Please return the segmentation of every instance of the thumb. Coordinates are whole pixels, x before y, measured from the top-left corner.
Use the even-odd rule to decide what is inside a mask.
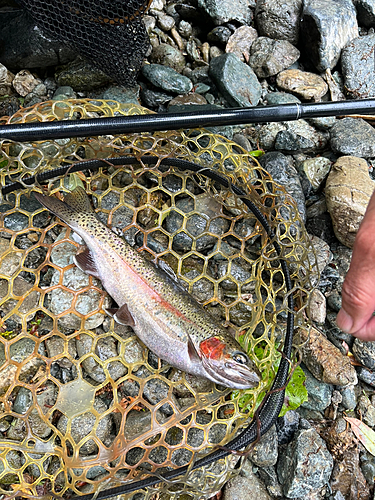
[[[375,194],[371,199],[356,237],[354,245],[352,258],[349,270],[345,279],[342,290],[342,308],[338,314],[337,319],[337,325],[345,332],[350,333],[363,340],[375,340],[375,319],[372,315],[375,309]]]

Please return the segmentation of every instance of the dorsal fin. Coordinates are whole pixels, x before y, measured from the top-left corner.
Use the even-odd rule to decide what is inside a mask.
[[[78,186],[64,197],[64,201],[67,205],[78,213],[82,214],[85,213],[92,213],[94,212],[89,199],[85,191],[82,187]]]

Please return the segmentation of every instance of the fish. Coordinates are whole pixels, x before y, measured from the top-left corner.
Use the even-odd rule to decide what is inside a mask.
[[[152,352],[172,366],[188,373],[203,377],[223,386],[235,389],[248,389],[256,387],[262,378],[256,365],[229,331],[207,312],[199,302],[193,298],[178,281],[172,270],[167,263],[155,265],[99,220],[84,189],[77,187],[61,200],[55,197],[34,192],[36,198],[43,206],[71,228],[86,244],[74,257],[74,263],[83,271],[101,280],[104,288],[120,307],[105,310],[119,323],[131,326],[138,337]]]

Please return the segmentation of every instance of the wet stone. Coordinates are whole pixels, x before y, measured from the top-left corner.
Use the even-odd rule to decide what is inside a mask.
[[[266,78],[275,75],[289,67],[296,61],[297,61],[300,55],[299,51],[293,45],[287,41],[280,40],[276,40],[266,37],[260,37],[252,43],[250,51],[251,55],[249,59],[249,64],[259,78]]]
[[[295,96],[293,94],[282,92],[271,92],[266,95],[266,100],[268,105],[288,104],[291,103],[301,103],[300,99],[299,99]]]
[[[258,36],[257,31],[253,28],[246,25],[239,28],[230,36],[226,45],[225,52],[229,53],[233,53],[243,62],[247,62],[249,59],[251,46]]]
[[[295,433],[298,429],[300,419],[300,415],[294,410],[289,410],[283,417],[279,417],[276,421],[276,425],[278,441],[279,445],[288,444],[293,438]]]
[[[364,120],[359,118],[357,119],[348,117],[338,121],[331,129],[331,146],[334,152],[341,155],[348,155],[366,158],[368,157],[373,158],[375,155],[375,131],[371,125]]]
[[[355,355],[357,360],[365,366],[371,370],[375,370],[375,342],[364,341],[358,338],[356,338],[353,343],[352,350]]]
[[[374,34],[356,38],[346,45],[342,52],[341,59],[341,64],[347,97],[351,99],[361,99],[375,97],[375,79],[374,60],[375,38]]]
[[[151,54],[150,59],[152,63],[170,67],[171,68],[180,74],[186,65],[186,60],[182,53],[177,49],[167,44],[161,44],[154,48]]]
[[[21,387],[18,392],[15,400],[13,404],[13,411],[20,414],[25,414],[30,407],[33,403],[33,401],[32,394],[30,390],[23,387]]]
[[[191,90],[193,85],[190,79],[180,74],[171,68],[157,64],[147,64],[142,67],[142,74],[152,83],[156,86],[168,92],[171,92],[179,94],[185,94]]]
[[[285,0],[281,3],[277,0],[258,0],[256,4],[255,15],[256,23],[258,31],[261,36],[266,36],[280,40],[286,40],[295,45],[297,44],[299,37],[300,19],[302,4],[302,0]]]
[[[318,157],[305,160],[302,163],[298,168],[301,173],[307,180],[311,186],[312,190],[315,191],[319,190],[323,182],[327,176],[330,170],[332,162],[328,158],[322,157]]]
[[[348,385],[348,386],[340,388],[339,389],[340,392],[342,397],[342,401],[341,403],[344,408],[348,410],[354,409],[356,407],[357,403],[357,398],[356,394],[355,387],[354,385]]]
[[[228,0],[198,0],[198,7],[208,14],[215,25],[220,25],[232,20],[240,22],[242,24],[250,24],[252,17],[252,11],[249,9],[248,0],[239,0],[235,2]]]
[[[241,471],[240,475],[232,479],[224,486],[222,500],[234,500],[255,498],[258,500],[271,500],[271,496],[268,494],[264,485],[257,475],[253,471],[250,461],[246,461]]]
[[[281,89],[291,93],[304,100],[311,100],[318,101],[328,92],[328,87],[325,81],[320,76],[313,73],[303,71],[296,69],[288,69],[278,74],[277,79],[277,84]]]
[[[369,385],[373,387],[375,387],[375,372],[372,371],[366,368],[360,367],[358,367],[356,371],[359,379]]]
[[[313,428],[300,428],[292,442],[288,444],[282,452],[284,459],[278,463],[277,470],[279,479],[282,485],[284,495],[290,498],[294,498],[303,497],[311,492],[320,488],[328,482],[333,468],[333,460],[331,455],[328,451],[325,443]]]
[[[170,101],[172,99],[172,95],[165,93],[156,91],[142,87],[140,94],[143,102],[147,106],[153,109],[163,105]]]
[[[310,410],[321,411],[328,407],[331,402],[331,397],[333,388],[332,385],[321,382],[314,377],[303,365],[302,367],[306,377],[305,386],[307,390],[308,394],[308,400],[302,404],[302,407]]]
[[[225,45],[228,41],[232,33],[232,32],[228,27],[224,26],[218,26],[213,29],[207,34],[207,39],[209,42],[222,44]]]
[[[329,136],[327,132],[319,131],[310,125],[307,121],[301,119],[295,121],[285,122],[285,129],[278,132],[275,138],[275,149],[287,152],[316,152],[324,148],[328,142]]]
[[[293,197],[297,204],[300,215],[304,222],[306,219],[305,199],[298,174],[295,168],[291,165],[290,165],[287,157],[281,153],[275,152],[271,152],[264,155],[260,158],[260,165],[270,173],[274,180],[284,186],[289,194]]]
[[[358,414],[361,415],[361,419],[370,427],[374,427],[375,425],[375,408],[371,403],[369,399],[365,394],[361,394],[358,399],[358,403],[356,409]]]
[[[250,457],[249,457],[252,462],[259,467],[265,467],[275,465],[277,461],[278,457],[278,438],[275,425],[273,425],[269,431],[261,437],[260,441],[256,443],[252,450]]]
[[[341,51],[348,42],[358,36],[358,27],[355,8],[353,4],[350,0],[337,0],[333,2],[329,0],[312,0],[304,5],[302,16],[303,36],[301,39],[304,54],[314,65],[318,71],[323,72],[328,68],[332,69],[338,62],[340,57]]]
[[[244,107],[257,105],[261,96],[261,86],[255,74],[251,68],[239,60],[234,54],[228,53],[212,59],[210,63],[210,76],[215,83],[222,94],[229,104],[234,107],[239,106]]]

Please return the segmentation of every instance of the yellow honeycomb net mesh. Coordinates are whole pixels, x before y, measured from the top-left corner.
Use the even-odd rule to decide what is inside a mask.
[[[1,184],[87,159],[108,158],[107,168],[50,181],[49,193],[65,193],[81,182],[92,199],[100,219],[149,257],[166,261],[193,296],[235,332],[264,375],[260,387],[244,393],[215,386],[211,382],[182,373],[160,360],[139,342],[130,327],[118,325],[103,312],[111,302],[99,281],[76,268],[72,260],[79,244],[71,231],[39,205],[28,188],[9,194],[0,205],[0,494],[25,497],[60,498],[100,491],[147,476],[150,472],[161,472],[193,463],[196,459],[229,442],[253,415],[257,398],[269,388],[275,372],[274,363],[286,329],[286,309],[284,280],[277,255],[259,222],[229,189],[225,189],[204,177],[170,167],[143,165],[141,160],[129,166],[112,166],[109,157],[154,155],[158,159],[171,157],[189,160],[222,173],[244,189],[267,217],[276,233],[285,259],[289,261],[297,307],[294,313],[297,324],[304,325],[304,309],[317,271],[312,249],[295,204],[247,152],[229,140],[202,130],[19,143],[2,140],[0,162]],[[80,100],[45,102],[0,120],[1,124],[148,113],[144,108],[110,101]],[[163,484],[121,498],[150,499],[157,491],[162,499],[209,498],[232,476],[238,457],[229,456],[203,469],[193,470],[175,484]]]

